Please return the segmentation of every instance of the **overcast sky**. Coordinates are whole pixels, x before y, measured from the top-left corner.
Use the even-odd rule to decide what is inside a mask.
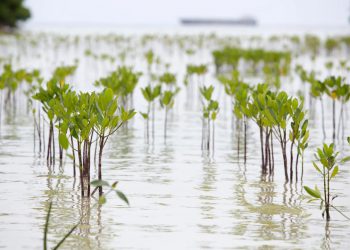
[[[138,25],[142,24],[149,25],[172,25],[178,23],[179,18],[184,17],[234,18],[245,16],[252,16],[256,18],[261,25],[324,26],[341,26],[348,25],[350,13],[350,0],[244,0],[240,1],[236,0],[176,0],[172,1],[160,0],[26,0],[25,3],[32,11],[32,18],[28,24],[30,26],[52,24],[115,24],[120,25],[124,24],[133,25]]]

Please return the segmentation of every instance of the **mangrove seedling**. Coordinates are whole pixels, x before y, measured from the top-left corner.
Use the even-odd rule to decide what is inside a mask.
[[[216,100],[212,100],[212,96],[214,89],[215,88],[211,85],[208,87],[204,86],[200,88],[200,92],[203,98],[202,99],[203,108],[202,125],[202,150],[206,150],[209,151],[213,150],[214,152],[215,132],[215,122],[217,115],[219,111],[219,104]],[[212,134],[211,131],[211,120],[212,122]]]
[[[320,208],[322,211],[322,217],[326,216],[326,220],[329,221],[331,217],[330,216],[330,208],[334,209],[345,217],[350,220],[350,218],[348,217],[332,204],[333,200],[338,197],[331,192],[331,181],[338,175],[339,171],[339,164],[344,163],[350,160],[350,156],[344,158],[340,160],[337,159],[339,152],[335,152],[334,147],[333,143],[329,145],[323,143],[323,148],[317,148],[317,154],[315,154],[316,162],[314,160],[313,165],[316,171],[322,176],[323,186],[323,192],[320,191],[317,186],[313,189],[307,186],[304,186],[305,191],[313,198],[309,201],[320,200]],[[323,165],[321,168],[319,164]]]
[[[161,87],[162,86],[158,85],[154,87],[153,88],[150,84],[145,87],[146,88],[141,88],[141,91],[145,100],[148,102],[148,106],[146,114],[141,112],[141,114],[146,121],[146,134],[147,142],[149,142],[149,119],[151,110],[151,106],[153,106],[152,111],[152,134],[154,137],[154,127],[155,109],[154,102],[157,97],[161,94]]]
[[[165,115],[164,122],[164,140],[166,140],[167,134],[167,125],[168,113],[171,108],[173,108],[176,94],[178,93],[180,89],[178,87],[175,91],[167,90],[162,93],[160,97],[160,104],[163,109],[164,107],[165,112],[164,117]]]

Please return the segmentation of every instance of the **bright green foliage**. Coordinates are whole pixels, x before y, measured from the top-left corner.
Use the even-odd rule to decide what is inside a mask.
[[[325,47],[328,54],[330,54],[340,47],[340,43],[337,39],[333,38],[327,38],[325,42]]]
[[[231,70],[237,70],[237,69],[241,60],[252,65],[252,67],[248,67],[255,76],[258,72],[258,66],[261,61],[263,64],[263,68],[266,74],[277,76],[282,75],[288,75],[291,61],[291,55],[289,52],[269,51],[261,49],[246,49],[230,47],[226,47],[225,49],[213,51],[212,54],[214,58],[214,62],[216,67],[216,72],[219,73],[223,71],[223,68],[227,68],[227,67]]]
[[[160,102],[161,106],[167,108],[165,109],[169,109],[173,107],[174,103],[174,99],[176,95],[180,90],[178,87],[175,91],[171,91],[169,90],[162,92],[160,98]]]
[[[50,121],[53,122],[55,117],[55,113],[52,108],[56,101],[57,102],[61,102],[63,99],[63,95],[69,92],[70,90],[70,86],[62,81],[60,82],[55,81],[52,79],[46,83],[46,90],[42,87],[40,87],[37,93],[33,95],[33,99],[40,101],[42,103],[44,112],[46,113]]]
[[[190,65],[187,65],[185,78],[184,80],[184,84],[187,85],[188,85],[190,78],[196,76],[200,78],[204,78],[203,77],[207,72],[208,70],[207,65],[203,64],[199,65],[188,64]],[[204,83],[199,80],[199,84],[201,85]]]
[[[324,91],[331,99],[336,100],[341,100],[345,102],[349,100],[350,96],[350,88],[349,84],[345,84],[345,82],[344,78],[340,77],[331,76],[327,78],[322,82],[319,83],[324,85]]]
[[[167,85],[175,85],[176,83],[176,75],[169,72],[166,72],[160,76],[159,79],[160,83],[163,83]]]
[[[321,46],[321,42],[319,37],[312,35],[306,35],[304,39],[305,47],[306,50],[311,53],[312,56],[316,56],[319,52]]]
[[[187,74],[190,75],[202,75],[206,74],[208,70],[207,66],[203,64],[199,65],[195,65],[189,64],[191,65],[187,65]]]
[[[95,82],[96,87],[97,86],[102,86],[106,88],[109,88],[113,90],[114,95],[124,98],[126,98],[133,93],[134,90],[138,82],[141,75],[143,75],[139,72],[135,72],[131,67],[122,66],[120,67],[119,67],[108,76],[104,78],[102,78]]]
[[[151,85],[147,85],[145,88],[141,88],[141,91],[144,97],[147,102],[153,102],[161,93],[161,86],[159,85],[152,87]]]
[[[155,55],[153,51],[152,50],[148,50],[145,54],[146,55],[144,55],[147,62],[148,67],[151,67],[152,65],[155,61]]]
[[[35,80],[38,80],[40,77],[40,73],[38,70],[34,70],[31,72],[21,69],[14,71],[11,65],[6,63],[3,67],[3,71],[1,75],[0,76],[0,90],[3,89],[7,89],[9,92],[14,93],[23,82],[30,84]]]
[[[341,160],[338,160],[339,151],[335,153],[334,144],[329,144],[331,145],[324,144],[322,148],[318,148],[316,155],[315,153],[316,162],[313,162],[313,166],[318,173],[322,176],[323,184],[323,192],[321,193],[317,186],[313,189],[307,186],[304,186],[305,191],[313,198],[309,201],[320,200],[320,208],[322,211],[322,218],[326,214],[327,221],[331,220],[330,219],[330,215],[329,211],[331,207],[335,209],[342,214],[341,212],[332,205],[332,201],[338,196],[331,194],[331,190],[330,185],[332,180],[338,175],[339,171],[339,164],[350,160],[350,157],[346,157]]]
[[[214,89],[215,88],[211,85],[208,87],[204,86],[200,88],[201,95],[204,97],[205,102],[203,106],[203,117],[207,119],[214,120],[212,121],[216,120],[217,115],[219,111],[219,104],[217,101],[213,100],[212,101],[212,96]]]

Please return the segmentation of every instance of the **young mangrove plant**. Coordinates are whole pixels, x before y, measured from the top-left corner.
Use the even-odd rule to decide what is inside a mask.
[[[102,158],[103,150],[110,136],[115,133],[118,129],[135,115],[134,109],[127,111],[121,106],[118,107],[118,102],[116,97],[114,97],[112,89],[106,89],[98,95],[95,103],[97,112],[97,118],[96,122],[94,126],[94,130],[98,136],[98,142],[97,140],[99,150],[98,157],[98,180],[102,180]],[[103,193],[102,186],[99,186],[99,194],[101,197]]]
[[[187,92],[187,102],[191,102],[188,104],[192,105],[194,100],[195,100],[194,97],[196,93],[195,91],[199,88],[201,88],[204,86],[204,82],[205,74],[207,73],[208,69],[206,65],[204,64],[199,65],[195,65],[189,64],[191,65],[187,65],[185,78],[184,79],[184,83],[187,89],[186,94]],[[196,84],[198,86],[193,86]],[[199,95],[198,93],[199,97],[200,99],[200,93]]]
[[[53,105],[56,101],[58,102],[62,102],[63,95],[70,91],[70,86],[62,81],[58,82],[53,79],[48,81],[45,89],[42,87],[40,87],[37,93],[33,95],[33,99],[40,101],[42,105],[43,110],[49,120],[49,131],[47,147],[47,155],[46,157],[47,161],[47,165],[50,166],[55,164],[55,135],[54,131],[55,129],[55,125],[58,121],[60,127],[61,122],[55,114],[53,109]],[[60,162],[62,162],[63,154],[61,147],[60,148]]]
[[[119,67],[109,75],[106,77],[102,78],[95,82],[95,86],[101,86],[112,89],[114,94],[120,98],[120,103],[127,109],[133,107],[133,93],[141,75],[141,72],[136,72],[130,67],[123,66]]]
[[[73,90],[63,95],[63,103],[55,100],[52,106],[57,117],[61,120],[59,140],[61,146],[66,149],[70,146],[72,149],[73,167],[75,163],[75,152],[77,152],[79,170],[81,186],[81,193],[83,197],[90,197],[90,175],[91,147],[94,141],[98,141],[96,146],[99,150],[98,165],[98,179],[102,180],[102,158],[103,150],[109,137],[114,133],[125,123],[132,118],[135,114],[134,110],[126,111],[122,106],[118,106],[117,97],[115,97],[112,89],[106,89],[100,93],[82,93],[76,94]],[[100,187],[99,192],[100,196],[103,194],[102,187]]]
[[[153,88],[150,84],[145,87],[146,88],[141,88],[141,91],[145,100],[148,102],[148,106],[147,111],[146,113],[140,112],[146,122],[146,134],[147,142],[149,142],[149,119],[151,111],[151,106],[152,108],[152,137],[154,137],[154,125],[155,109],[154,102],[157,97],[160,96],[161,92],[161,85],[158,85],[154,87]]]
[[[324,90],[327,95],[331,98],[332,102],[332,125],[333,131],[332,135],[333,143],[335,143],[336,135],[336,101],[339,101],[341,103],[341,107],[339,117],[338,136],[340,132],[340,124],[342,120],[343,126],[343,138],[341,139],[344,139],[344,120],[343,115],[344,111],[344,105],[350,98],[350,85],[345,83],[345,82],[344,78],[340,77],[330,76],[320,83],[324,85]]]
[[[329,221],[331,217],[330,216],[330,208],[334,209],[345,217],[350,220],[350,218],[348,217],[332,204],[333,200],[338,197],[331,192],[331,181],[338,175],[339,171],[339,165],[346,162],[350,160],[350,156],[344,158],[340,160],[337,158],[340,152],[335,152],[333,143],[329,145],[325,144],[324,143],[322,148],[318,148],[316,155],[315,153],[316,162],[313,162],[313,165],[316,171],[322,176],[323,186],[323,190],[320,191],[317,186],[313,189],[307,186],[304,186],[305,191],[313,198],[309,201],[320,200],[320,208],[322,211],[322,217],[326,216],[326,220]],[[322,164],[321,168],[319,164]]]
[[[219,111],[219,103],[211,98],[214,90],[214,88],[211,84],[209,87],[204,86],[200,88],[200,92],[203,98],[202,99],[203,108],[202,123],[202,141],[201,145],[202,150],[210,151],[214,152],[215,134],[215,122],[217,115]]]
[[[247,137],[248,119],[251,118],[247,106],[249,101],[250,95],[249,97],[250,91],[250,86],[244,82],[240,82],[240,83],[236,88],[234,94],[234,105],[233,112],[238,120],[243,122],[243,127],[244,133],[243,131],[244,139],[244,163],[246,163],[247,159]],[[240,149],[240,139],[238,139],[238,153]],[[237,136],[240,138],[240,135]]]
[[[273,138],[274,136],[280,144],[283,158],[284,172],[286,182],[293,179],[293,170],[294,146],[296,145],[299,150],[297,155],[296,166],[297,167],[299,156],[307,146],[308,135],[307,128],[308,123],[305,117],[305,112],[303,108],[303,101],[300,101],[296,98],[289,97],[286,92],[282,91],[278,92],[270,92],[268,84],[259,84],[252,90],[250,99],[246,106],[242,110],[246,116],[252,120],[258,125],[260,134],[261,158],[262,173],[271,175],[274,171],[274,161]],[[288,175],[288,156],[287,154],[288,142],[290,142],[290,170]]]
[[[161,93],[160,100],[160,104],[163,109],[164,107],[165,112],[164,117],[165,115],[164,122],[164,141],[166,141],[167,135],[167,126],[168,114],[169,110],[173,108],[176,94],[178,93],[180,89],[178,88],[177,87],[175,91],[167,90]]]

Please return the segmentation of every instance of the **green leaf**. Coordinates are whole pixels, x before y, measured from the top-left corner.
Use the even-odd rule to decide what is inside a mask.
[[[316,170],[320,173],[322,174],[321,170],[319,168],[315,162],[313,162],[313,165]]]
[[[127,198],[124,193],[118,190],[116,190],[116,193],[118,197],[122,200],[129,206],[129,202]]]
[[[344,158],[341,160],[341,163],[346,163],[344,162],[350,161],[350,156],[348,156]]]
[[[109,186],[109,183],[107,181],[101,180],[94,180],[89,183],[93,186],[97,187],[104,186]]]
[[[339,170],[338,166],[336,166],[332,172],[330,179],[334,178],[334,177],[338,174]]]
[[[118,181],[116,181],[111,185],[112,189],[115,189],[118,183]]]
[[[316,198],[321,199],[321,197],[320,193],[315,190],[312,189],[306,186],[304,186],[304,188],[308,194]]]
[[[106,203],[106,199],[105,195],[103,195],[99,197],[98,203],[101,205],[102,205]]]
[[[147,113],[139,112],[142,116],[143,118],[147,120],[149,117]]]
[[[59,135],[59,143],[62,148],[66,150],[67,148],[68,150],[69,142],[65,134],[61,133]]]

